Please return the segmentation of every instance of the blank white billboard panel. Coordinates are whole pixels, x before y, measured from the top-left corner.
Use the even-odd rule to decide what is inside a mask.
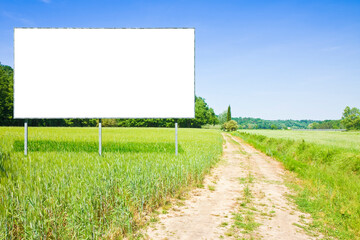
[[[14,92],[14,118],[152,118],[194,118],[194,29],[37,29],[15,28],[14,34],[15,63]]]

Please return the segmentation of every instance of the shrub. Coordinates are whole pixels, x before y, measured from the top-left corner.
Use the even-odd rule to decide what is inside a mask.
[[[117,127],[118,125],[116,119],[102,119],[102,127]],[[98,127],[98,124],[97,125]]]
[[[236,131],[238,129],[238,125],[236,121],[232,120],[229,121],[224,123],[222,127],[222,130],[229,131]]]

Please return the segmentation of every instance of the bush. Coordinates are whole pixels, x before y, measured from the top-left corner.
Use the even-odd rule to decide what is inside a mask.
[[[225,122],[222,126],[222,130],[229,131],[236,131],[238,129],[238,125],[236,121],[233,120],[229,120],[231,121]]]
[[[117,119],[102,119],[102,127],[117,127],[118,125],[117,121],[115,120]],[[98,127],[98,124],[97,125]]]

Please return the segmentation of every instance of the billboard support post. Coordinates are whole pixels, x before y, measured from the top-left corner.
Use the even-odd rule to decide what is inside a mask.
[[[175,121],[175,154],[177,157],[178,153],[178,124],[176,119]]]
[[[28,148],[28,120],[26,119],[24,123],[24,155],[27,156]]]
[[[100,157],[102,153],[102,126],[101,119],[99,119],[99,153]]]

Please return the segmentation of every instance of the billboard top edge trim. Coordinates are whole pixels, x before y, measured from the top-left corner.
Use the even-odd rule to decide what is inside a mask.
[[[54,117],[45,117],[47,118],[42,117],[38,117],[34,118],[34,117],[29,118],[17,117],[13,117],[13,119],[19,119],[17,120],[24,119],[62,119],[195,119],[195,115],[194,117],[125,117],[121,118],[117,117],[64,117],[60,118]]]
[[[90,27],[86,28],[68,27],[14,27],[14,31],[16,29],[72,29],[76,30],[85,29],[93,29],[98,30],[96,29],[113,30],[141,30],[143,29],[148,30],[146,29],[153,30],[157,29],[160,30],[165,30],[176,29],[174,30],[181,29],[187,29],[191,30],[191,29],[195,30],[195,27],[162,27],[156,28],[158,27],[150,28],[135,28],[137,27],[131,28],[105,28],[107,27],[101,28],[92,28]]]

